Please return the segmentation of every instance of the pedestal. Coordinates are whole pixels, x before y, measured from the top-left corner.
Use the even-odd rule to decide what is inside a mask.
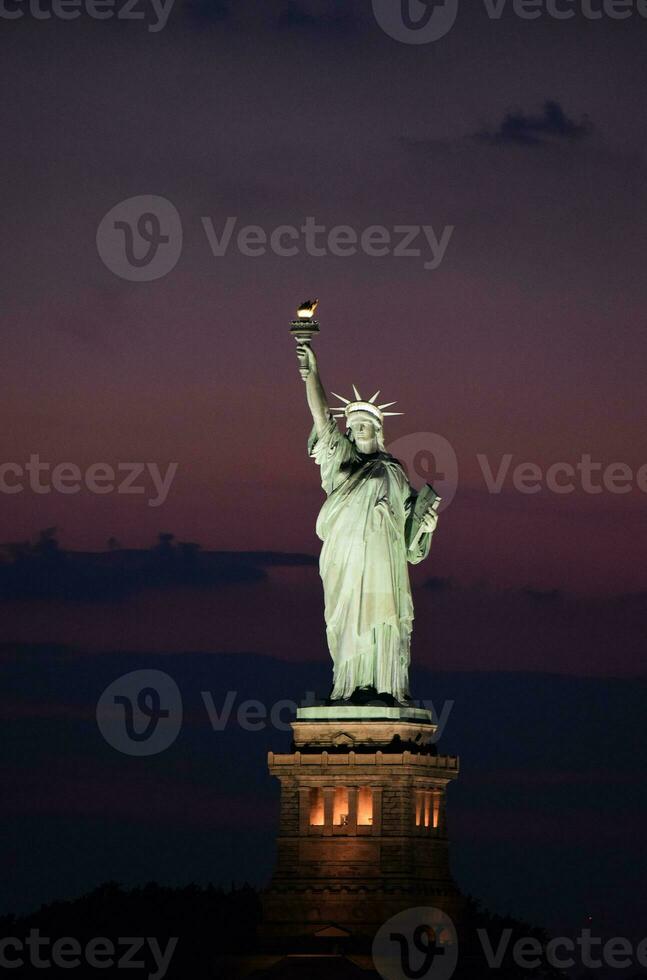
[[[430,712],[420,708],[335,706],[300,708],[293,723],[294,751],[288,754],[268,753],[269,771],[281,782],[281,806],[276,869],[264,898],[264,937],[300,940],[332,937],[369,940],[389,917],[407,908],[431,905],[455,915],[462,901],[450,874],[445,800],[447,785],[458,776],[459,759],[438,755],[432,739],[436,729]]]

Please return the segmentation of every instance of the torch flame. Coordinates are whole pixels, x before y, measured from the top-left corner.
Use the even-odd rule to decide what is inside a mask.
[[[297,311],[297,315],[299,319],[312,319],[314,316],[319,302],[317,298],[313,300],[306,300],[300,305]]]

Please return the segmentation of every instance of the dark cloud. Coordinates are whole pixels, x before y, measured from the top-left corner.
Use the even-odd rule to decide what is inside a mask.
[[[288,0],[283,11],[279,17],[279,25],[282,27],[296,27],[311,26],[316,24],[317,20],[315,16],[294,0]]]
[[[451,578],[435,576],[430,576],[425,582],[423,586],[424,588],[434,592],[441,592],[450,591],[456,588],[456,584]]]
[[[188,18],[244,31],[267,30],[306,31],[323,35],[328,34],[344,33],[355,28],[358,19],[348,10],[346,5],[338,0],[270,0],[262,5],[250,0],[238,1],[235,6],[231,0],[186,0],[181,10]]]
[[[539,602],[559,602],[563,598],[562,593],[559,589],[554,589],[544,590],[528,587],[520,591],[524,596]]]
[[[201,550],[197,546],[165,537],[149,549],[114,548],[100,552],[64,551],[41,541],[10,561],[0,561],[0,599],[4,602],[3,623],[6,638],[25,645],[44,640],[57,644],[82,645],[92,650],[161,648],[167,652],[212,650],[215,636],[221,651],[257,650],[290,664],[304,658],[327,665],[322,590],[315,556],[299,552]],[[584,596],[528,582],[518,588],[500,588],[481,577],[466,584],[458,577],[413,575],[416,622],[413,640],[413,662],[455,669],[552,670],[561,674],[644,676],[644,638],[647,627],[647,600],[639,592]]]
[[[568,117],[559,103],[548,99],[544,104],[542,114],[530,115],[520,110],[508,112],[496,131],[484,131],[478,134],[476,138],[493,144],[512,144],[526,146],[536,146],[559,140],[578,140],[588,135],[592,128],[590,122],[586,116],[579,123]]]
[[[0,546],[0,599],[42,600],[55,599],[98,602],[122,599],[146,589],[190,588],[205,589],[259,582],[266,578],[266,567],[316,564],[316,559],[308,555],[273,552],[228,552],[202,551],[197,543],[176,541],[173,534],[160,534],[157,543],[149,549],[124,549],[112,538],[107,552],[81,552],[67,551],[60,547],[54,527],[42,532],[36,543],[24,542]]]
[[[189,0],[185,5],[184,9],[188,18],[197,20],[201,22],[210,22],[214,24],[221,24],[230,20],[232,14],[230,0]]]
[[[309,0],[286,0],[277,22],[280,28],[293,29],[312,29],[332,31],[342,33],[352,29],[355,25],[355,20],[345,5],[335,0],[326,0],[322,3]]]

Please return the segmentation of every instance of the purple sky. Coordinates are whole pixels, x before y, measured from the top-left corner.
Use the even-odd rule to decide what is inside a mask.
[[[519,496],[508,481],[500,497],[489,495],[475,457],[485,454],[493,467],[508,452],[516,463],[577,462],[585,452],[604,465],[622,461],[636,471],[644,461],[645,279],[645,106],[635,94],[644,87],[647,21],[519,20],[511,11],[491,22],[480,7],[463,11],[450,34],[429,46],[400,44],[379,30],[366,3],[330,26],[335,3],[299,4],[316,19],[306,26],[278,26],[285,4],[238,2],[227,20],[177,6],[164,31],[151,35],[141,23],[15,21],[6,25],[2,72],[12,97],[2,104],[2,128],[8,139],[1,184],[5,257],[3,391],[7,417],[3,457],[22,464],[32,452],[51,464],[138,461],[180,464],[170,495],[162,508],[149,508],[143,496],[3,496],[0,541],[28,537],[41,526],[56,524],[69,547],[101,548],[111,534],[131,545],[147,545],[161,528],[209,547],[312,549],[318,486],[303,449],[308,422],[287,324],[298,299],[318,294],[322,331],[318,344],[324,380],[334,390],[381,387],[407,414],[389,423],[389,437],[431,431],[447,437],[459,457],[459,495],[446,517],[437,570],[462,578],[597,591],[639,590],[644,584],[645,493]],[[199,219],[208,215],[218,231],[229,217],[270,230],[281,224],[301,225],[308,214],[327,226],[415,225],[455,228],[440,268],[426,271],[421,258],[243,256],[234,250],[214,259]],[[166,277],[150,283],[124,282],[103,266],[94,244],[98,221],[118,201],[140,194],[162,195],[178,208],[185,231],[180,263]],[[540,123],[547,99],[557,100],[576,135]],[[501,124],[514,107],[524,117],[517,130]]]
[[[65,549],[100,551],[112,535],[125,547],[148,548],[163,530],[208,549],[319,553],[313,527],[323,494],[305,447],[310,422],[288,327],[298,301],[318,295],[321,336],[315,341],[325,385],[336,392],[376,391],[407,414],[388,421],[387,444],[397,443],[421,483],[416,456],[447,439],[458,461],[457,493],[441,516],[431,558],[415,572],[414,661],[426,669],[540,672],[630,678],[645,674],[647,497],[633,478],[629,493],[520,493],[511,476],[519,463],[576,465],[586,453],[603,468],[622,463],[635,476],[647,461],[645,437],[647,169],[647,18],[521,20],[510,10],[490,21],[480,0],[465,0],[451,33],[432,44],[400,44],[378,28],[368,1],[304,0],[177,0],[165,30],[151,34],[143,21],[3,21],[0,185],[3,342],[0,375],[5,421],[0,462],[24,465],[34,453],[49,464],[179,464],[164,505],[150,508],[151,484],[142,495],[0,493],[0,543],[23,541],[54,525]],[[141,822],[145,808],[130,772],[113,814],[103,810],[125,763],[111,758],[104,771],[92,717],[97,695],[118,666],[93,654],[130,651],[129,670],[146,654],[214,653],[271,655],[284,665],[283,696],[298,697],[290,670],[327,666],[320,585],[315,567],[272,567],[264,581],[213,589],[146,590],[120,602],[2,601],[3,641],[69,645],[101,676],[74,706],[77,660],[59,694],[58,669],[6,654],[24,689],[2,701],[23,745],[34,747],[43,771],[58,771],[43,736],[61,725],[85,725],[68,758],[88,750],[89,810]],[[201,219],[210,218],[219,234],[229,216],[269,232],[281,225],[301,226],[309,215],[327,227],[415,226],[454,227],[442,263],[431,271],[420,257],[242,255],[233,244],[223,257],[212,256]],[[153,282],[126,282],[102,263],[95,241],[100,220],[119,202],[138,195],[158,195],[173,203],[183,223],[183,249],[175,269]],[[525,826],[559,763],[559,736],[536,761],[536,786],[515,806],[484,796],[456,813],[457,824],[476,855],[493,827]],[[551,781],[555,811],[535,819],[533,841],[559,834],[564,811],[560,777],[573,792],[591,754],[584,751]],[[24,904],[89,886],[100,873],[90,858],[76,877],[20,878]],[[586,812],[572,821],[563,846],[596,841],[600,801],[593,773]],[[53,789],[46,833],[75,811],[77,778],[67,771]],[[10,858],[21,865],[22,819],[41,820],[38,789],[29,787],[12,806],[17,830]],[[591,864],[589,852],[579,857],[580,876],[560,915],[580,915],[586,904]],[[587,680],[579,689],[580,731],[599,745],[603,712],[586,702]],[[508,455],[511,470],[499,493],[489,493],[480,457],[495,471]],[[476,760],[481,735],[455,729],[452,744]],[[257,831],[265,853],[271,820],[264,788]],[[228,821],[239,810],[234,783],[222,791]],[[157,852],[132,871],[133,880],[156,874]],[[615,881],[613,841],[608,841],[604,882]],[[201,862],[184,864],[178,849],[174,871],[178,880]],[[556,878],[534,893],[549,908]],[[625,805],[627,834],[644,819]],[[450,476],[451,453],[435,461],[440,475]],[[508,764],[521,773],[526,761],[521,750]],[[89,853],[99,834],[86,821]],[[519,679],[532,702],[535,680]]]

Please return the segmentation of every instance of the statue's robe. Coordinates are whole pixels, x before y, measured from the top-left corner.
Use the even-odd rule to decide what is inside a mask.
[[[416,496],[400,463],[386,451],[363,455],[348,435],[342,434],[333,420],[329,419],[327,429],[320,439],[313,430],[309,442],[309,452],[320,467],[322,484],[327,496],[318,518],[316,531],[323,544],[320,560],[320,573],[323,581],[328,645],[334,664],[333,700],[349,699],[357,688],[374,687],[380,693],[390,693],[398,702],[409,698],[410,639],[414,615],[407,563],[416,564],[428,556],[431,534],[423,533],[414,552],[409,551],[410,538],[414,533],[409,518],[415,505]]]

